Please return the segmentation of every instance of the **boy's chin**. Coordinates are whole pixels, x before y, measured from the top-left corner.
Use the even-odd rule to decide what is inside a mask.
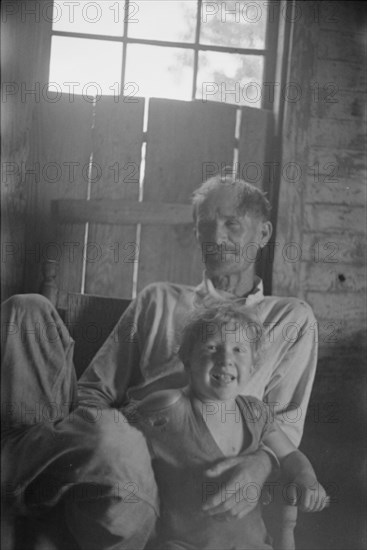
[[[215,392],[215,396],[213,396],[213,400],[216,400],[221,402],[228,401],[234,401],[237,396],[237,392],[235,392],[228,390],[222,390],[224,391],[219,391]]]

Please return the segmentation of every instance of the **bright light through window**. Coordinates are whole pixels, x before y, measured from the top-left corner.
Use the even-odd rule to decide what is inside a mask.
[[[86,33],[99,35],[122,36],[124,28],[124,20],[126,16],[124,0],[104,0],[97,2],[91,2],[83,0],[78,2],[72,1],[55,0],[53,12],[53,30],[74,33]]]
[[[190,100],[192,91],[193,65],[193,52],[189,50],[162,47],[131,44],[127,46],[128,48],[126,75],[126,82],[132,83],[137,87],[139,96],[152,97],[159,97],[186,100]]]
[[[261,87],[263,68],[263,59],[259,56],[250,56],[234,54],[213,52],[199,52],[199,66],[196,97],[208,100],[257,107],[261,107],[262,91]]]
[[[71,83],[73,83],[73,89],[75,94],[96,96],[117,94],[121,78],[122,51],[123,47],[122,43],[116,43],[107,41],[53,36],[51,48],[51,62],[49,82],[54,84],[51,89],[68,93],[72,91]]]
[[[128,31],[128,36],[136,38],[186,42],[194,42],[195,38],[197,11],[197,2],[190,0],[159,0],[149,1],[143,0],[134,2],[137,8],[136,19],[134,23],[129,24]]]
[[[194,98],[257,107],[261,106],[267,20],[267,3],[262,1],[251,2],[227,0],[210,2],[206,0],[202,1],[200,13],[197,0],[129,0],[129,4],[122,0],[102,0],[94,2],[83,0],[76,2],[57,0],[54,4],[54,17],[50,67],[50,90],[70,92],[70,82],[74,83],[74,93],[93,95],[108,95],[117,94],[190,100]],[[92,35],[83,39],[82,34]],[[229,48],[236,48],[235,53]]]
[[[267,15],[267,2],[241,1],[236,1],[233,0],[225,2],[216,2],[209,1],[203,2],[202,7],[200,42],[203,44],[247,48],[257,48],[261,49],[265,47],[265,38]]]

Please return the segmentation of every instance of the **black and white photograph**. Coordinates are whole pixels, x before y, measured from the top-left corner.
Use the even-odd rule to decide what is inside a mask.
[[[2,0],[1,13],[1,550],[367,550],[367,474],[366,147],[367,3],[354,0]]]

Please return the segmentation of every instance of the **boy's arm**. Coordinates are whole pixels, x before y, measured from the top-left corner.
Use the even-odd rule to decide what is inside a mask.
[[[265,445],[272,449],[280,461],[282,469],[285,473],[288,480],[290,481],[287,492],[287,496],[291,504],[299,506],[301,510],[311,512],[321,511],[328,503],[328,499],[325,490],[318,481],[314,470],[310,462],[304,454],[298,450],[280,428],[279,427],[266,435],[263,441]]]

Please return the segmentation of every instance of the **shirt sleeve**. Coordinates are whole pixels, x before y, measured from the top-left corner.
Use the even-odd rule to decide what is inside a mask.
[[[278,328],[277,334],[279,353],[278,359],[269,382],[265,389],[264,400],[269,406],[272,414],[277,420],[281,428],[296,447],[298,447],[303,433],[304,424],[313,383],[317,364],[317,324],[311,308],[304,302],[297,299],[291,299],[290,306]]]

